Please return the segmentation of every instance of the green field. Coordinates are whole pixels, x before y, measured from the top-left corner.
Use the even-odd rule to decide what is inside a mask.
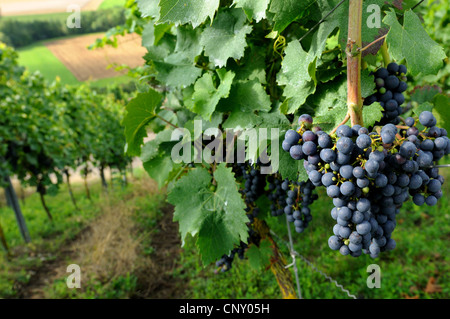
[[[104,0],[100,6],[99,9],[108,9],[114,7],[122,7],[125,5],[126,1],[127,0]]]
[[[56,58],[50,50],[46,47],[45,43],[56,40],[58,39],[52,39],[54,40],[42,41],[37,43],[17,50],[19,57],[19,64],[27,68],[31,72],[39,71],[47,81],[51,82],[55,80],[56,77],[59,77],[62,83],[70,85],[76,85],[81,83],[59,59]],[[133,80],[133,79],[126,75],[122,75],[117,77],[88,81],[88,82],[94,86],[104,86],[127,83]]]
[[[55,80],[56,76],[60,78],[62,83],[71,85],[75,85],[80,83],[70,71],[65,66],[60,60],[56,58],[50,50],[45,46],[45,42],[40,42],[24,48],[17,50],[19,57],[19,64],[26,67],[31,72],[39,71],[47,81],[51,82]]]

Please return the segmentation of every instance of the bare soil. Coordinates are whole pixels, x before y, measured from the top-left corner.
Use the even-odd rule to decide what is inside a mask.
[[[95,34],[48,42],[46,46],[73,74],[79,81],[94,80],[115,77],[119,75],[126,74],[127,70],[116,71],[114,67],[125,65],[133,68],[143,65],[145,61],[143,58],[147,50],[141,45],[141,39],[138,35],[130,34],[118,38],[119,45],[117,49],[109,46],[89,51],[88,47],[94,43],[96,39],[102,37],[102,34]]]

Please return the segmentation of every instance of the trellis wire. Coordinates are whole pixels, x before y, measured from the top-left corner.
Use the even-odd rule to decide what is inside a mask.
[[[290,246],[289,244],[288,246],[291,253],[291,256],[293,260],[291,264],[288,265],[284,268],[288,268],[292,266],[293,266],[294,271],[296,280],[298,296],[300,300],[302,297],[300,285],[296,260],[296,255],[292,253],[294,250],[292,237],[290,225],[286,214],[286,223],[288,231],[289,242]]]
[[[293,249],[293,244],[291,232],[288,221],[288,229],[289,243],[287,242],[272,230],[269,232],[275,237],[284,243],[288,248],[290,252],[292,259],[292,263],[286,266],[286,268],[293,267],[296,279],[299,297],[301,300],[301,293],[299,280],[298,273],[298,269],[296,263],[296,256],[300,257],[306,264],[336,286],[338,288],[348,295],[349,297],[355,299],[359,299],[353,294],[352,294],[334,279],[319,269],[310,261],[302,255]]]

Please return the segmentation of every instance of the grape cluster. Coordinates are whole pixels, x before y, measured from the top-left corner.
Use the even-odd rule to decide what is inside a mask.
[[[405,102],[403,92],[407,90],[406,77],[407,70],[406,66],[393,62],[388,64],[386,68],[379,68],[374,73],[376,88],[377,92],[367,97],[364,101],[364,105],[369,105],[378,101],[383,108],[383,118],[381,119],[379,124],[384,125],[390,123],[397,125],[400,121],[399,117],[403,112],[401,105]]]
[[[312,220],[311,211],[309,207],[318,197],[317,194],[312,194],[315,187],[309,180],[305,182],[292,182],[287,179],[283,180],[271,176],[269,179],[269,191],[268,198],[272,203],[270,207],[272,216],[279,216],[286,214],[288,222],[294,223],[296,233],[297,232],[301,234],[311,221]]]
[[[247,162],[243,163],[236,163],[233,167],[236,177],[243,177],[244,181],[244,188],[239,191],[244,195],[245,201],[247,205],[250,205],[256,201],[260,196],[264,194],[264,189],[266,185],[266,175],[261,174],[260,166],[261,164],[259,159],[255,164],[251,165]]]
[[[286,132],[282,147],[295,159],[305,159],[304,166],[308,174],[310,182],[315,186],[325,186],[327,195],[333,199],[334,207],[330,214],[336,222],[328,242],[331,249],[338,250],[344,255],[360,256],[363,252],[375,258],[380,252],[393,249],[396,245],[391,236],[396,226],[396,217],[402,204],[412,196],[415,204],[419,205],[423,204],[434,205],[442,195],[441,187],[443,179],[438,170],[433,164],[445,155],[450,153],[450,143],[445,130],[437,127],[435,118],[431,112],[426,111],[420,114],[418,121],[411,117],[405,119],[403,125],[388,124],[374,127],[371,132],[367,128],[356,125],[352,127],[343,124],[337,128],[336,133],[331,135],[319,130],[311,131],[312,122],[310,115],[302,115],[299,120],[300,128],[296,131],[290,130]],[[425,128],[420,131],[418,123]]]

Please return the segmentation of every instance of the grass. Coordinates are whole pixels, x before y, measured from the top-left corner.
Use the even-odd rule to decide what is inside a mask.
[[[45,45],[46,41],[40,42],[34,44],[17,50],[19,56],[18,61],[19,64],[26,67],[31,72],[39,71],[48,82],[53,82],[57,76],[60,78],[62,83],[71,85],[75,85],[80,83],[65,65],[58,59],[52,53]]]
[[[104,0],[99,7],[99,9],[107,9],[115,7],[122,7],[125,5],[126,1],[127,0]]]

